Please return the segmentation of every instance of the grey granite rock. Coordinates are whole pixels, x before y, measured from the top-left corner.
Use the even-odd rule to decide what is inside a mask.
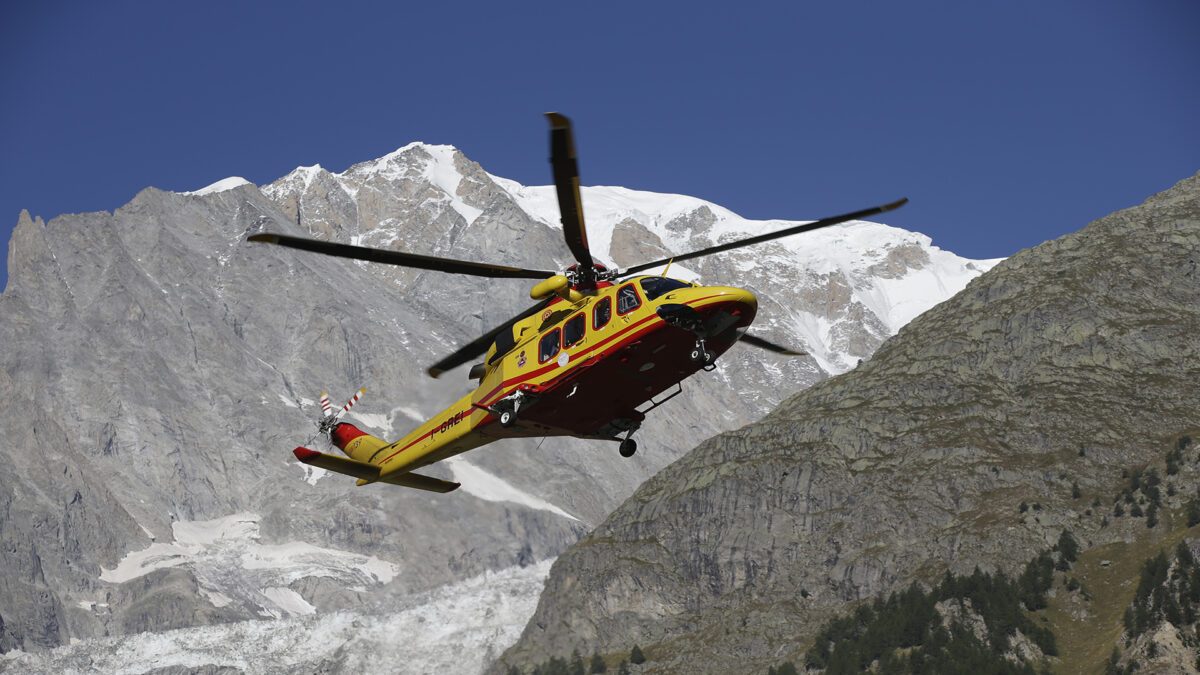
[[[932,582],[947,570],[968,574],[975,566],[1012,573],[1070,527],[1086,546],[1121,540],[1128,530],[1102,527],[1100,512],[1087,517],[1071,495],[1073,480],[1093,495],[1118,493],[1122,470],[1160,461],[1174,439],[1200,426],[1200,174],[1136,206],[1099,220],[1074,233],[1018,253],[900,330],[861,366],[788,398],[758,422],[711,438],[644,483],[624,504],[556,561],[535,614],[518,642],[492,669],[535,663],[573,652],[619,653],[638,643],[652,658],[639,672],[753,673],[799,655],[823,621],[857,599],[875,597],[917,581]],[[1037,512],[1021,513],[1020,502],[1038,503]],[[900,253],[886,268],[912,259]]]

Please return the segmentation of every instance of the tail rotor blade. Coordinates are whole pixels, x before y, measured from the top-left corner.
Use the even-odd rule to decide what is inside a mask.
[[[327,392],[323,392],[320,397],[323,417],[329,417],[332,413],[332,406],[329,398]]]
[[[354,406],[365,392],[365,388],[360,388],[342,409],[339,415],[346,413],[350,408]]]

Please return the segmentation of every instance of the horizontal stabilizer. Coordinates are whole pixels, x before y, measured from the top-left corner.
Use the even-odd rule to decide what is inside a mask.
[[[349,458],[326,454],[298,446],[293,452],[297,459],[305,464],[366,480],[373,481],[379,477],[380,468],[377,466]]]
[[[453,491],[461,484],[412,473],[393,474],[380,479],[380,467],[349,458],[326,454],[298,446],[293,452],[297,459],[303,463],[358,478],[358,486],[376,482],[384,482],[396,485],[441,493]]]
[[[401,474],[384,476],[380,481],[392,484],[440,493],[450,492],[460,487],[460,483],[447,481],[413,473],[405,473]]]

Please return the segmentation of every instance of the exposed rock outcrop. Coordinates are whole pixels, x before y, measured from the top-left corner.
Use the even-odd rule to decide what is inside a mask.
[[[1200,175],[1133,207],[1092,223],[1080,231],[1016,254],[969,284],[964,291],[905,326],[860,367],[789,398],[759,422],[710,439],[652,478],[604,522],[556,560],[542,598],[521,639],[496,666],[537,663],[572,651],[617,653],[639,643],[650,658],[643,672],[761,672],[811,639],[820,622],[852,601],[975,567],[1012,573],[1069,527],[1089,545],[1122,538],[1122,528],[1102,528],[1102,513],[1087,511],[1072,496],[1073,482],[1089,494],[1115,495],[1123,470],[1159,459],[1170,440],[1197,427],[1200,404]],[[899,255],[884,266],[890,269],[912,256]]]

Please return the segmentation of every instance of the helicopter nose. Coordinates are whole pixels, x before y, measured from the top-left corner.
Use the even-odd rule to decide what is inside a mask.
[[[704,287],[705,294],[711,302],[755,314],[758,305],[756,296],[749,290],[733,287]]]
[[[730,301],[737,302],[744,305],[748,308],[757,310],[757,297],[749,290],[731,287],[727,287],[722,289]]]

